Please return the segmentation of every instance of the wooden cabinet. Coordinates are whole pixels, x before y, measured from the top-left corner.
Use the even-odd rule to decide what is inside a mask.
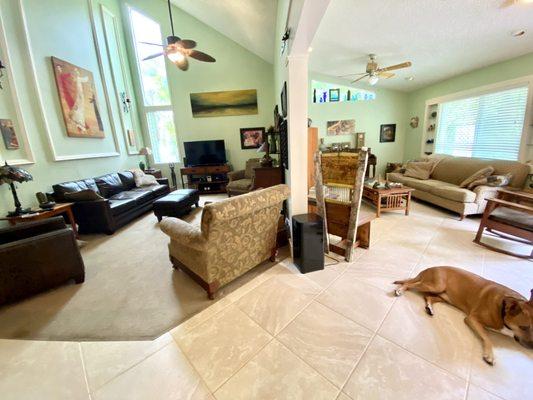
[[[279,167],[258,167],[254,169],[254,189],[265,188],[277,185],[283,183],[283,169]]]
[[[226,186],[228,182],[227,173],[231,171],[229,165],[222,165],[189,167],[180,168],[182,186],[187,188],[196,189],[201,193],[226,193]],[[185,176],[188,181],[184,182],[184,176]]]

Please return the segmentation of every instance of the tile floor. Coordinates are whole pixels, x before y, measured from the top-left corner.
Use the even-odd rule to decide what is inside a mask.
[[[391,295],[393,280],[411,276],[428,266],[443,265],[459,266],[505,284],[527,296],[533,285],[533,264],[486,250],[471,243],[478,220],[457,221],[453,215],[415,202],[411,215],[385,214],[373,224],[371,250],[357,250],[357,260],[349,264],[328,259],[326,270],[305,275],[299,274],[289,260],[281,262],[192,318],[154,341],[118,342],[51,342],[0,340],[0,391],[2,399],[155,399],[405,399],[518,400],[533,399],[533,351],[522,348],[509,337],[494,333],[496,364],[491,367],[482,362],[480,344],[463,322],[463,314],[446,304],[436,304],[434,318],[425,314],[422,298],[411,292],[397,299]]]

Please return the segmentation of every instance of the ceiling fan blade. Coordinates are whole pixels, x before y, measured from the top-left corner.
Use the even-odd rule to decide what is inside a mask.
[[[187,71],[189,67],[189,63],[187,57],[184,57],[183,60],[174,62],[174,63],[179,69],[183,71]]]
[[[336,77],[341,78],[352,76],[361,75],[365,75],[368,73],[364,72],[366,73],[355,73],[349,74],[338,76]]]
[[[359,81],[370,75],[370,74],[365,73],[364,75],[353,81],[350,82],[353,83],[354,83]]]
[[[205,62],[216,62],[216,59],[209,55],[200,51],[194,50],[190,50],[188,53],[189,56],[197,60]]]
[[[180,46],[185,49],[191,49],[195,48],[197,44],[194,40],[190,40],[184,39],[185,40],[181,40],[176,43],[179,47]]]
[[[376,74],[381,78],[388,79],[394,77],[395,75],[394,73],[383,71],[379,72]]]
[[[378,69],[377,72],[382,72],[400,69],[409,67],[413,64],[410,62],[406,62],[398,64],[383,68]]]
[[[149,42],[141,42],[143,41],[137,43],[139,43],[149,45],[155,46],[164,47],[162,44],[158,44]]]
[[[164,52],[161,52],[154,54],[147,57],[142,60],[143,61],[144,61],[156,58],[160,56],[164,55]]]

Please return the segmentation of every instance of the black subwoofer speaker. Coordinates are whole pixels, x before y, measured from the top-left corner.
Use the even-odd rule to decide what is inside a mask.
[[[305,214],[297,215],[292,218],[293,250],[293,257],[295,265],[299,268],[300,272],[306,273],[324,269],[323,231],[323,220],[319,215],[312,214]]]

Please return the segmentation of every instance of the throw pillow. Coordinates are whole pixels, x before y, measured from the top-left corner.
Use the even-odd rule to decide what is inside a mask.
[[[476,187],[482,185],[494,187],[498,187],[507,186],[510,182],[512,178],[512,174],[509,173],[505,175],[492,175],[485,178],[480,179],[473,182],[468,186],[468,189],[472,190]]]
[[[422,162],[408,162],[405,168],[404,176],[418,179],[422,180],[426,180],[430,178],[431,173],[433,169],[434,163],[429,161]]]
[[[473,182],[489,176],[494,172],[494,168],[492,166],[488,166],[476,172],[464,180],[459,186],[462,188],[466,188]]]
[[[89,189],[84,189],[86,190],[82,190],[74,192],[68,192],[64,193],[64,196],[65,200],[74,202],[89,201],[100,200],[104,198],[99,194],[93,190]]]
[[[134,175],[135,185],[138,187],[149,186],[154,185],[158,183],[156,178],[152,175],[148,175],[143,172],[142,170],[138,169],[131,170],[131,173],[132,171]]]

